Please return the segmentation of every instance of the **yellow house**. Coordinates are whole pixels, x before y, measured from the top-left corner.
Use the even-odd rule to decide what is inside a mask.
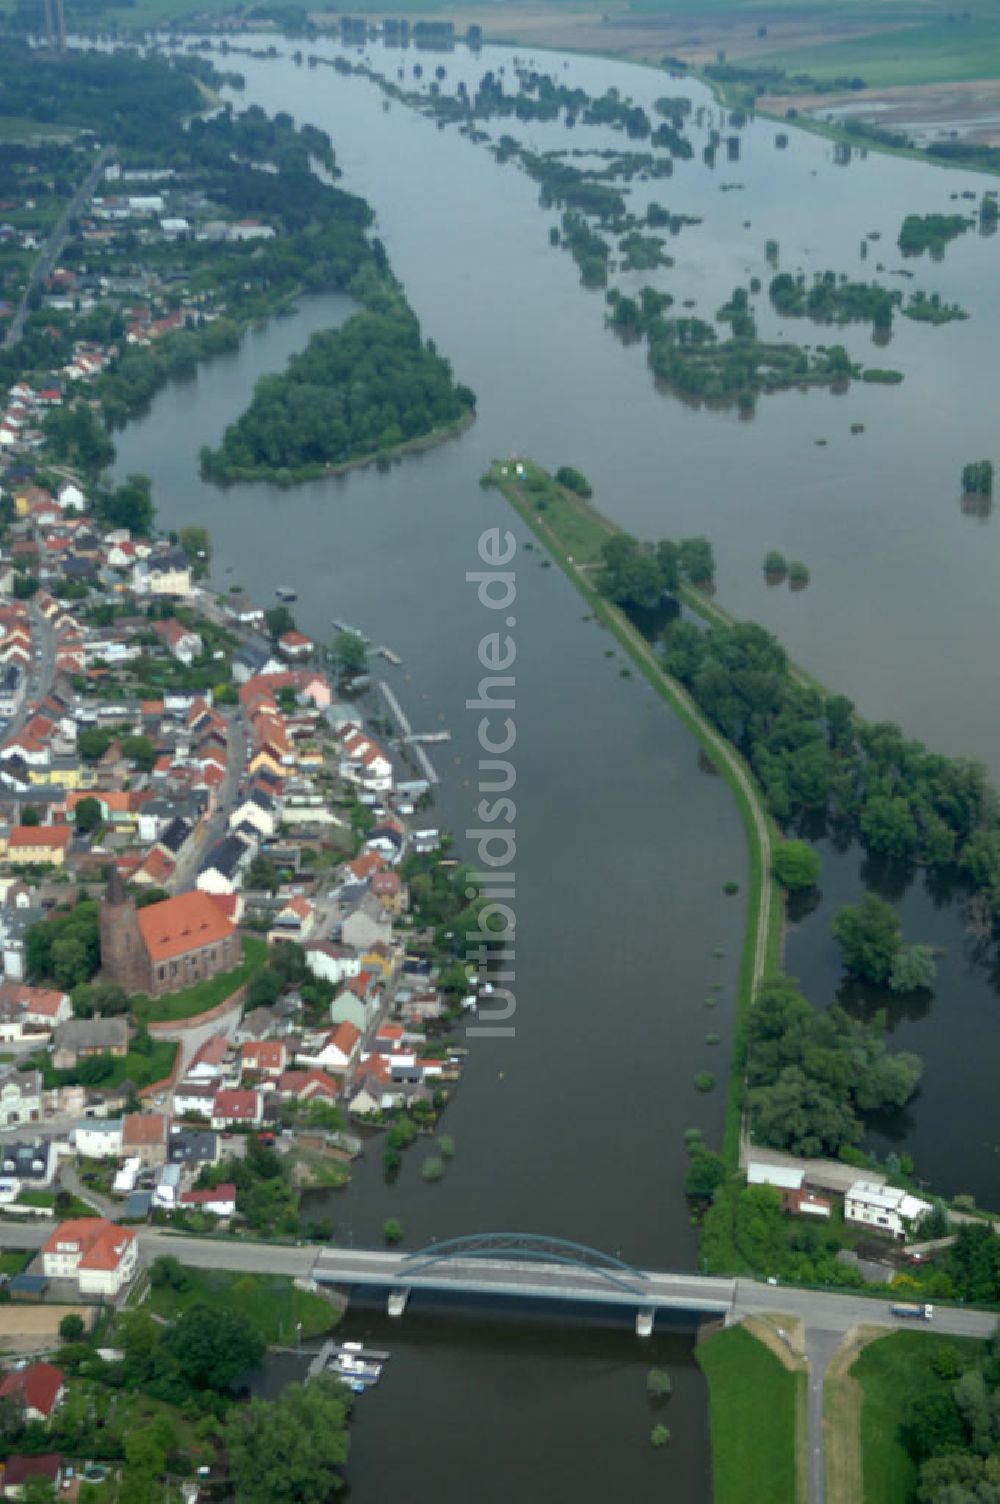
[[[72,831],[70,825],[42,826],[15,825],[11,828],[8,835],[0,839],[2,854],[9,863],[17,865],[36,865],[49,864],[59,867],[64,866],[66,853],[72,837]]]
[[[30,502],[27,493],[23,492],[16,492],[14,499],[15,514],[19,519],[28,516],[30,509]]]
[[[362,955],[362,970],[379,973],[384,981],[389,978],[393,968],[393,958],[389,949],[380,943],[376,943]]]
[[[277,776],[281,770],[281,761],[273,751],[267,746],[262,746],[254,755],[249,764],[249,770],[252,775],[262,768],[266,768]]]
[[[32,784],[57,786],[68,791],[77,791],[85,786],[85,772],[76,758],[57,758],[52,759],[51,767],[45,768],[28,767],[28,777]]]

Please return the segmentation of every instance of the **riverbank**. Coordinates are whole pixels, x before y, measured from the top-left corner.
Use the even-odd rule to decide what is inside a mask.
[[[731,1169],[739,1164],[745,1095],[746,1023],[757,987],[766,975],[778,971],[785,906],[771,872],[772,846],[779,836],[750,769],[739,754],[707,721],[683,686],[665,670],[656,652],[622,611],[602,596],[591,578],[605,542],[624,533],[582,498],[559,485],[532,461],[495,462],[483,482],[496,486],[550,553],[592,609],[596,620],[610,631],[657,694],[669,704],[696,739],[733,794],[746,833],[749,867],[746,928],[737,993],[733,1050],[722,1152]],[[690,585],[679,587],[682,602],[709,620],[729,620]]]

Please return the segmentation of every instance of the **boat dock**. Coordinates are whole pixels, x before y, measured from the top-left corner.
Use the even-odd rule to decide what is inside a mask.
[[[403,660],[400,655],[384,644],[379,646],[371,650],[371,656],[380,656],[394,666],[400,666]]]
[[[411,724],[390,686],[384,681],[379,681],[379,688],[399,728],[403,741],[413,746],[414,753],[428,783],[437,785],[440,780],[429,758],[420,743],[415,740]]]
[[[336,1350],[336,1344],[331,1340],[327,1340],[310,1361],[307,1372],[307,1381],[313,1379],[326,1370],[332,1359]]]

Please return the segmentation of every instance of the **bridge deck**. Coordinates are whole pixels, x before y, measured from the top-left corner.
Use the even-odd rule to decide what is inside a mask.
[[[458,1293],[494,1297],[539,1299],[715,1314],[726,1313],[732,1306],[736,1289],[734,1280],[638,1271],[639,1277],[607,1273],[564,1264],[488,1258],[452,1258],[435,1263],[388,1252],[325,1249],[318,1257],[312,1275],[318,1282]]]

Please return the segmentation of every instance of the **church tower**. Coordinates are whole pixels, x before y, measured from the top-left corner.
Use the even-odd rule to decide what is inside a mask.
[[[135,901],[128,893],[116,868],[112,867],[106,890],[99,907],[99,931],[102,979],[119,985],[130,995],[150,991],[150,970],[146,949],[137,918]]]

